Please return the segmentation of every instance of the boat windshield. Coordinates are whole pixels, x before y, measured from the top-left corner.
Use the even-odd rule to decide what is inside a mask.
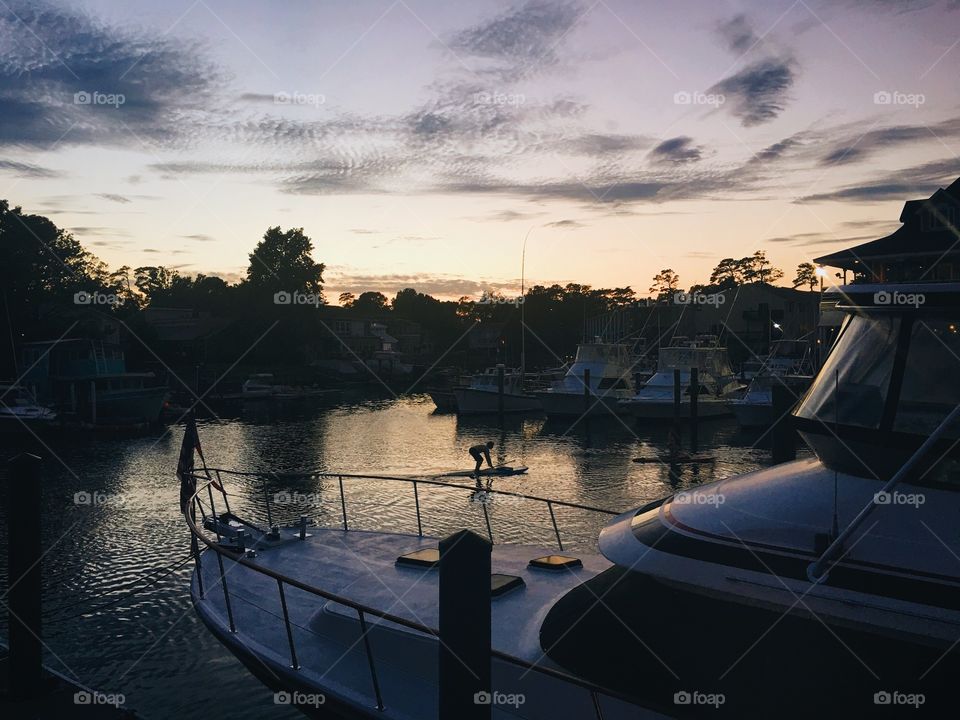
[[[953,381],[960,373],[960,335],[957,324],[947,319],[918,317],[908,318],[898,314],[879,313],[852,316],[848,321],[823,367],[796,411],[798,417],[821,422],[922,435],[929,434],[960,401],[960,382]],[[954,436],[960,435],[960,428],[953,427],[948,433]]]

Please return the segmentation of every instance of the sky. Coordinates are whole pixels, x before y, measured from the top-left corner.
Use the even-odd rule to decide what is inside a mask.
[[[0,0],[0,198],[51,218],[112,267],[156,265],[239,280],[267,227],[302,227],[314,242],[316,260],[326,263],[326,295],[378,289],[389,296],[408,286],[443,298],[476,297],[488,289],[516,295],[523,273],[526,284],[575,282],[600,287],[632,287],[644,296],[661,268],[678,271],[683,286],[706,281],[718,260],[762,251],[792,279],[796,264],[893,231],[904,200],[922,197],[960,177],[960,0],[569,1],[313,0],[149,0],[48,2]]]

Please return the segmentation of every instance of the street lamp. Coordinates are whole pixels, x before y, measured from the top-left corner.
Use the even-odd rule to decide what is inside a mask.
[[[827,275],[827,270],[822,266],[817,266],[815,270],[815,275],[820,278],[820,291],[822,295],[824,288],[824,279]]]

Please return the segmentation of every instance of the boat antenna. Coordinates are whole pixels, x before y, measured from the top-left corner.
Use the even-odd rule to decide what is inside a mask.
[[[839,533],[838,506],[838,471],[834,466],[834,499],[833,514],[831,530],[831,537],[836,538]],[[838,436],[839,430],[839,368],[835,372],[834,407],[835,420],[834,427],[834,434]]]

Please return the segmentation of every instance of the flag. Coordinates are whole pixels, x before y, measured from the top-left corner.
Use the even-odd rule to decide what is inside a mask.
[[[194,417],[191,412],[188,417],[181,445],[177,468],[177,475],[180,480],[180,504],[181,512],[185,513],[196,490],[196,479],[194,473],[194,452],[198,453],[203,461],[203,457]]]

